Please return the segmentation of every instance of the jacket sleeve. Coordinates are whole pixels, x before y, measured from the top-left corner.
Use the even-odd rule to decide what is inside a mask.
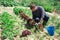
[[[42,14],[41,18],[44,18],[45,12],[44,8],[41,6],[40,5],[41,12],[42,10]]]

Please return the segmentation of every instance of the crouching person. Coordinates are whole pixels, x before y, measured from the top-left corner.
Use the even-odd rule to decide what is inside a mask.
[[[42,25],[45,26],[49,19],[49,18],[45,12],[44,8],[40,6],[39,7],[34,4],[32,4],[31,3],[30,8],[32,11],[32,17],[36,23],[39,23],[42,19],[43,21]]]

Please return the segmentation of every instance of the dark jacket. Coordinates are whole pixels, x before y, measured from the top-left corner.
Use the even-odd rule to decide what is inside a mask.
[[[33,19],[36,19],[38,16],[39,19],[44,18],[45,14],[46,15],[45,11],[43,7],[39,6],[37,10],[33,12],[32,13]]]

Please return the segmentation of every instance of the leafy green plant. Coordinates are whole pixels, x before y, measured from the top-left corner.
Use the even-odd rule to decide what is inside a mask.
[[[53,8],[54,10],[53,6],[47,5],[44,6],[45,11],[49,12],[53,12]]]
[[[16,19],[12,20],[10,19],[13,18],[11,19],[15,18],[6,12],[2,12],[4,13],[1,15],[2,20],[4,24],[2,25],[3,31],[2,32],[2,36],[6,38],[9,37],[7,38],[12,38],[18,33],[14,33],[15,31],[18,32],[18,30],[13,30],[15,21],[14,20]]]
[[[20,15],[19,11],[20,12],[23,11],[24,13],[30,17],[32,17],[32,11],[30,9],[26,9],[30,7],[27,7],[26,8],[20,7],[14,7],[13,10],[16,15]]]
[[[16,7],[14,8],[13,9],[14,13],[17,15],[19,15],[19,12],[22,11],[20,8]]]

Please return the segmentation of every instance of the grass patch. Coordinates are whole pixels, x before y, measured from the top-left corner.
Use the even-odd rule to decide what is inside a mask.
[[[1,22],[2,20],[3,24],[1,27],[3,29],[2,33],[2,37],[7,38],[12,38],[16,35],[18,34],[18,30],[15,29],[14,31],[15,24],[14,24],[16,21],[13,16],[12,16],[6,12],[3,12],[2,16],[1,14],[1,20],[2,18]]]

